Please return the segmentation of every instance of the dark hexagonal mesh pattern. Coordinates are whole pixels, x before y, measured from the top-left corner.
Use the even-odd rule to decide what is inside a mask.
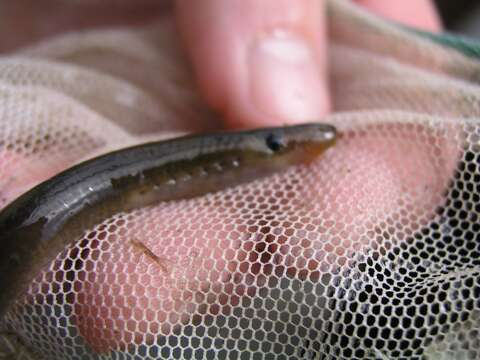
[[[121,213],[86,232],[82,240],[59,256],[49,270],[39,276],[31,286],[30,294],[8,316],[7,325],[24,335],[31,346],[52,358],[65,358],[65,352],[95,358],[92,351],[114,358],[156,357],[181,359],[226,358],[373,358],[383,356],[395,358],[418,357],[427,352],[450,350],[476,357],[479,303],[478,195],[471,192],[479,179],[478,152],[474,145],[480,131],[477,126],[458,125],[454,122],[433,123],[429,118],[413,116],[410,121],[396,122],[397,114],[379,113],[352,130],[345,129],[337,146],[311,166],[295,168],[271,178],[191,200],[170,202],[128,213]],[[364,202],[350,194],[346,202],[338,202],[345,194],[336,192],[343,187],[328,185],[340,180],[341,167],[345,167],[343,178],[360,194],[393,187],[385,178],[367,176],[373,164],[359,156],[359,150],[368,144],[375,144],[371,150],[378,156],[387,152],[390,166],[397,158],[399,172],[388,181],[407,183],[410,171],[400,157],[408,148],[402,141],[395,147],[395,138],[405,138],[409,148],[421,147],[431,166],[421,187],[403,187],[400,193],[382,191],[386,206],[379,211],[374,203]],[[446,134],[449,140],[467,148],[451,148],[463,154],[450,183],[436,169],[445,168],[450,152],[445,151]],[[356,117],[332,118],[340,127]],[[423,159],[411,159],[413,168]],[[428,203],[423,202],[427,193],[433,195]]]
[[[336,145],[311,165],[293,167],[274,176],[193,199],[161,203],[151,207],[119,213],[88,230],[33,281],[26,297],[19,299],[1,323],[0,350],[30,359],[480,359],[480,145],[478,63],[367,16],[346,3],[331,1],[329,11],[331,22],[331,81],[335,114],[323,120],[338,127],[340,136]],[[151,122],[155,112],[183,119],[195,109],[199,123],[206,125],[209,115],[194,92],[178,53],[170,52],[172,29],[166,22],[157,28],[143,31],[99,31],[76,37],[59,38],[22,51],[30,60],[3,60],[0,64],[0,178],[3,206],[29,187],[77,161],[105,151],[152,138],[151,130],[176,129],[167,121]],[[131,53],[115,41],[128,35],[138,40],[136,56],[147,73],[157,66],[171,71],[153,87],[145,75],[131,73]],[[108,89],[109,104],[98,100],[89,90]],[[134,127],[126,128],[124,116],[133,118]],[[101,43],[105,51],[96,54],[90,51]],[[74,86],[81,78],[86,89]],[[111,74],[105,68],[112,61]],[[18,184],[12,174],[23,179]],[[17,169],[34,169],[17,173]]]

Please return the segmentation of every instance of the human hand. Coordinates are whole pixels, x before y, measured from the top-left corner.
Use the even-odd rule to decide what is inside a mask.
[[[331,108],[328,86],[326,24],[322,1],[314,0],[297,1],[275,0],[233,0],[229,1],[219,0],[192,1],[176,0],[176,12],[179,28],[204,98],[209,105],[223,114],[229,127],[250,127],[314,121],[327,114]],[[355,0],[373,12],[392,20],[408,25],[432,31],[439,31],[442,27],[431,0],[412,0],[400,2],[392,0]]]
[[[136,213],[134,217],[107,227],[112,232],[102,244],[109,251],[104,251],[96,240],[105,240],[105,232],[95,230],[88,233],[81,251],[76,248],[71,256],[84,265],[75,292],[75,313],[79,330],[86,342],[98,351],[120,349],[127,344],[152,341],[152,334],[169,333],[160,326],[177,324],[208,312],[212,315],[229,310],[248,289],[247,285],[259,283],[272,270],[268,267],[271,257],[265,256],[259,261],[253,258],[266,246],[262,238],[249,238],[257,232],[270,231],[263,224],[275,224],[263,207],[275,201],[249,197],[247,192],[246,203],[259,207],[260,216],[252,210],[251,220],[219,209],[232,207],[227,203],[211,202],[207,199],[193,199],[186,212],[183,204],[168,204]],[[313,258],[307,269],[313,276],[323,270],[323,257],[338,263],[362,246],[374,245],[373,235],[365,240],[365,230],[387,229],[385,219],[393,219],[403,230],[404,223],[397,219],[399,201],[409,200],[407,228],[412,229],[429,219],[432,211],[439,202],[436,196],[444,189],[456,163],[457,156],[448,156],[448,143],[439,129],[432,135],[429,126],[401,126],[404,119],[394,114],[391,119],[381,118],[386,124],[384,129],[366,125],[355,135],[345,136],[332,152],[314,167],[296,175],[296,193],[284,191],[284,195],[274,195],[292,207],[275,214],[288,220],[276,229],[286,233],[272,241],[270,232],[264,238],[273,243],[268,250],[274,253],[278,271],[287,266],[286,274],[293,278],[305,279],[306,259]],[[288,86],[277,86],[272,89],[288,90],[287,103],[300,90],[298,101],[281,117],[284,106],[276,92],[266,90],[265,101],[274,110],[270,112],[257,110],[258,103],[237,96],[258,95],[245,83],[245,92],[236,92],[225,86],[236,85],[229,77],[232,67],[229,63],[243,47],[241,38],[229,57],[223,56],[220,45],[207,56],[217,56],[226,66],[210,69],[209,74],[219,80],[215,82],[205,74],[205,87],[220,84],[217,90],[212,90],[212,102],[217,91],[218,103],[209,103],[225,114],[229,126],[252,126],[310,120],[305,114],[316,114],[320,117],[329,110],[326,76],[311,79],[296,66],[287,66],[288,72],[275,72],[274,76],[288,74]],[[168,284],[160,270],[150,274],[147,269],[159,270],[135,243],[143,243],[156,255],[166,257],[169,263],[177,264],[171,272],[180,281]],[[315,241],[303,243],[290,232],[298,225],[300,233],[317,224],[317,219],[327,226],[314,228]],[[294,221],[305,209],[304,199],[309,199],[307,206],[314,206],[310,220],[300,223]],[[259,186],[266,194],[273,194],[274,182]],[[347,122],[360,125],[367,119],[361,114]],[[288,175],[281,183],[289,191],[292,181]],[[308,41],[313,41],[315,29],[324,29],[316,24],[308,35]],[[316,68],[317,57],[310,70],[320,75],[324,69]],[[303,113],[306,100],[313,102],[311,109]],[[261,71],[270,72],[270,65],[261,63]],[[114,61],[108,64],[109,71],[120,57],[115,53]],[[229,224],[238,224],[240,231],[232,231]],[[319,104],[320,89],[327,100]],[[58,273],[62,273],[67,266],[60,262]],[[294,18],[292,27],[304,29]],[[222,36],[233,36],[233,26]],[[110,138],[113,134],[104,130],[100,135]],[[75,118],[85,122],[85,117],[75,113]],[[213,307],[196,309],[197,303]],[[197,74],[201,83],[202,68],[197,68]],[[167,74],[170,68],[166,67],[164,73],[157,71],[157,76]],[[218,299],[202,298],[208,295],[219,295]],[[333,123],[341,129],[341,122],[336,119]],[[117,225],[128,231],[113,230]],[[246,82],[247,76],[234,77]],[[247,237],[242,248],[237,244]],[[311,191],[305,195],[301,188]],[[212,291],[203,290],[211,285]],[[156,73],[142,69],[147,74]],[[451,153],[457,154],[458,146]],[[192,244],[197,247],[191,253]]]

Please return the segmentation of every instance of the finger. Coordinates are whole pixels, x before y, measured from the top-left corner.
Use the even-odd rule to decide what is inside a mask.
[[[430,31],[439,32],[442,28],[441,21],[437,12],[431,0],[407,0],[403,1],[393,0],[355,0],[356,2],[369,9],[375,13],[388,19],[410,26]]]
[[[314,0],[297,1],[277,0],[234,0],[226,2],[222,0],[191,1],[177,0],[176,7],[179,29],[182,35],[202,92],[211,106],[223,113],[229,126],[255,126],[302,122],[316,120],[329,111],[329,101],[326,82],[325,37],[323,2]]]

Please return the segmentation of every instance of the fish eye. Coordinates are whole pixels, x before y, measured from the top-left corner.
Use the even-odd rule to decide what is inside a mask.
[[[281,137],[277,136],[274,134],[269,134],[266,139],[266,144],[268,148],[274,152],[276,152],[280,150],[285,147],[285,144],[283,142]]]

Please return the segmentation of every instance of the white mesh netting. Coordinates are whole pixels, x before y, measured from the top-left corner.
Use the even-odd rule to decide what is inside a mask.
[[[18,300],[1,324],[0,348],[6,356],[57,359],[480,359],[480,186],[479,63],[376,20],[345,2],[329,2],[331,49],[331,85],[336,114],[322,120],[335,125],[341,135],[336,145],[312,165],[295,167],[282,174],[195,199],[163,203],[127,213],[121,212],[86,232],[82,239],[66,250],[32,284],[26,297]],[[107,151],[176,132],[215,128],[217,124],[196,93],[169,21],[163,18],[147,29],[98,30],[62,36],[0,58],[0,208],[30,187],[78,161]]]

